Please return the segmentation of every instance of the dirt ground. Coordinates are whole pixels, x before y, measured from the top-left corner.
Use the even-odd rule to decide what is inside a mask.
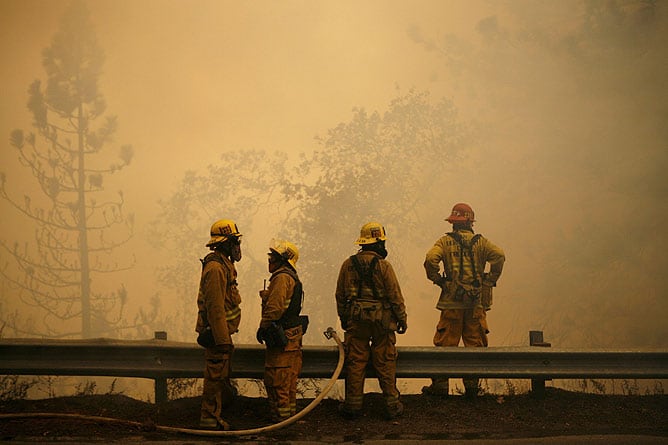
[[[339,402],[327,398],[301,420],[280,430],[252,436],[242,436],[240,441],[265,440],[270,442],[293,441],[344,441],[359,442],[376,439],[488,439],[541,437],[559,435],[630,434],[668,437],[668,395],[629,396],[615,395],[598,395],[548,388],[545,397],[539,400],[529,394],[506,396],[483,395],[471,401],[459,395],[443,399],[419,395],[402,395],[405,411],[402,417],[392,421],[384,420],[381,395],[374,393],[366,394],[364,415],[356,420],[346,420],[339,417],[336,409]],[[189,428],[197,428],[200,397],[185,398],[158,404],[147,403],[122,395],[93,395],[36,400],[0,401],[0,440],[29,440],[38,436],[41,440],[59,438],[84,438],[100,440],[176,440],[188,437],[189,442],[212,439],[156,430],[155,425]],[[271,423],[263,415],[266,405],[266,398],[237,397],[233,406],[224,411],[224,416],[236,430],[257,428]],[[138,421],[141,426],[119,423],[111,423],[70,418],[1,418],[4,414],[33,412],[74,413]],[[306,406],[311,400],[299,399],[299,408]]]

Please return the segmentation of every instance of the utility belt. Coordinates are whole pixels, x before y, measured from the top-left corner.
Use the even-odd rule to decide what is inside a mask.
[[[279,324],[283,329],[288,329],[300,326],[302,327],[302,334],[305,334],[309,324],[309,319],[308,315],[300,315],[295,317],[292,317],[284,321]]]
[[[378,323],[385,329],[396,330],[396,321],[392,315],[392,311],[389,302],[385,302],[380,300],[366,299],[354,299],[348,301],[348,322]]]
[[[453,299],[458,302],[467,301],[477,300],[480,295],[480,287],[472,287],[468,288],[460,285],[456,285]]]
[[[350,306],[348,319],[351,321],[362,322],[376,322],[382,320],[383,306],[381,301],[377,300],[356,299],[350,301]]]
[[[441,304],[447,301],[475,305],[480,304],[486,311],[490,310],[493,302],[493,286],[478,283],[477,287],[472,284],[464,284],[460,283],[455,280],[447,280],[441,293],[437,307],[442,310]]]
[[[309,317],[306,315],[300,315],[284,321],[279,320],[271,323],[263,332],[262,339],[267,347],[285,347],[288,343],[288,339],[285,332],[286,329],[292,329],[301,326],[303,335],[305,334],[309,323]]]

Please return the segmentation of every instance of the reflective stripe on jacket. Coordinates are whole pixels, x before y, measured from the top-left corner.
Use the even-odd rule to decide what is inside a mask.
[[[198,315],[196,327],[196,332],[202,332],[210,325],[216,345],[233,345],[231,335],[237,332],[240,324],[241,311],[240,307],[241,297],[238,291],[236,282],[237,272],[232,262],[222,254],[214,251],[208,255],[216,255],[215,259],[204,261],[197,300],[198,308]]]
[[[433,246],[426,254],[424,265],[427,278],[435,283],[440,283],[443,279],[441,272],[441,262],[443,266],[443,271],[448,280],[442,290],[437,309],[464,309],[480,305],[480,299],[464,298],[457,294],[457,287],[462,288],[472,295],[480,292],[481,285],[494,286],[502,273],[505,256],[503,250],[481,235],[471,249],[473,254],[476,276],[473,276],[473,266],[468,249],[462,249],[458,242],[451,236],[447,234],[437,240]],[[474,233],[469,230],[458,230],[465,245],[470,246]],[[482,275],[488,262],[490,266],[489,273]]]

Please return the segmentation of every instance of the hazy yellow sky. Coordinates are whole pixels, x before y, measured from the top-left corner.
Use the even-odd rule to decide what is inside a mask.
[[[658,119],[665,106],[668,63],[664,46],[652,45],[668,34],[666,1],[656,3],[656,34],[640,55],[625,47],[614,27],[608,35],[614,58],[604,58],[610,69],[593,66],[606,42],[585,42],[582,48],[568,48],[561,38],[583,20],[581,2],[574,0],[373,0],[235,1],[213,0],[87,0],[100,45],[107,56],[99,83],[110,113],[119,116],[115,145],[132,144],[136,150],[133,163],[106,184],[127,191],[127,211],[136,213],[138,265],[129,290],[133,296],[153,293],[151,244],[155,239],[148,224],[156,215],[158,199],[168,198],[185,171],[219,163],[224,152],[245,149],[281,150],[293,155],[315,149],[314,136],[350,120],[354,106],[383,112],[398,92],[413,88],[451,99],[465,122],[476,117],[487,145],[470,148],[479,158],[464,161],[448,189],[432,191],[444,195],[443,218],[454,201],[472,202],[479,218],[477,227],[509,252],[499,306],[494,311],[497,343],[528,329],[516,311],[529,303],[541,307],[540,298],[560,292],[544,288],[553,263],[568,265],[560,244],[584,245],[601,232],[591,258],[605,257],[622,269],[627,263],[615,263],[604,241],[619,239],[616,230],[631,205],[635,214],[651,215],[650,222],[668,216],[668,207],[655,204],[665,182],[666,134]],[[20,189],[31,174],[17,165],[16,153],[7,140],[12,129],[31,129],[31,118],[26,110],[27,88],[35,78],[45,81],[40,52],[50,44],[68,0],[0,0],[0,81],[2,96],[0,113],[0,171],[7,172],[7,184]],[[617,270],[592,269],[591,275],[576,275],[581,283],[562,282],[571,307],[604,285],[614,289],[620,299],[639,294],[649,301],[665,301],[666,280],[638,261],[634,275],[647,275],[642,284],[622,279]],[[665,265],[666,236],[649,223],[652,231],[633,253],[653,267]],[[477,27],[486,19],[485,26],[502,34],[515,30],[526,40],[485,41]],[[434,287],[424,279],[420,259],[412,261],[406,281],[431,293]],[[430,344],[433,327],[431,322],[421,333],[411,330],[413,344]],[[425,222],[425,233],[435,236],[449,228],[441,220]],[[12,231],[23,229],[1,215],[0,231],[12,240]],[[249,239],[245,247],[257,248],[256,256],[264,255],[266,239]],[[624,8],[642,8],[642,1],[624,0]],[[460,46],[451,55],[438,52],[452,43]],[[211,221],[198,221],[205,239]],[[416,31],[434,46],[417,44]],[[593,59],[587,59],[587,44],[595,46]],[[585,282],[589,276],[604,276],[599,282]],[[630,20],[642,20],[642,14],[630,14]],[[416,251],[425,252],[430,245],[416,246]],[[519,25],[537,34],[527,36]],[[634,318],[642,325],[642,313]]]
[[[434,33],[472,33],[485,2],[455,1],[301,1],[139,0],[97,0],[88,3],[100,44],[107,56],[100,87],[108,102],[108,112],[119,116],[118,144],[131,143],[136,147],[135,166],[127,171],[128,178],[138,175],[151,196],[188,167],[198,167],[216,161],[222,151],[245,148],[278,149],[295,153],[312,149],[314,136],[349,118],[353,106],[382,109],[396,93],[395,86],[442,89],[446,86],[438,84],[438,64],[408,38],[408,29],[414,25]],[[0,5],[0,53],[5,61],[0,69],[0,82],[4,90],[0,124],[0,134],[7,135],[11,129],[30,127],[25,108],[27,87],[34,78],[44,79],[40,53],[50,42],[67,2],[54,0],[1,0]],[[141,172],[151,169],[150,178]],[[3,148],[3,165],[8,152]]]
[[[430,89],[435,94],[454,95],[452,89],[441,76],[442,61],[420,48],[409,38],[409,29],[417,27],[435,37],[454,32],[473,38],[475,26],[482,16],[493,11],[485,1],[279,1],[169,0],[96,0],[87,2],[101,49],[107,55],[99,85],[107,103],[107,114],[117,114],[119,126],[114,145],[132,144],[136,150],[132,165],[105,181],[108,188],[126,191],[126,211],[136,213],[136,235],[132,249],[139,259],[134,273],[142,278],[130,278],[129,288],[133,303],[144,303],[137,295],[148,296],[156,290],[152,277],[154,256],[150,248],[155,239],[148,224],[157,211],[157,200],[167,198],[186,170],[219,163],[224,152],[242,149],[280,150],[294,155],[314,149],[314,136],[350,119],[354,106],[383,111],[399,89]],[[0,111],[0,170],[6,171],[8,184],[21,200],[24,187],[35,183],[30,171],[18,165],[15,149],[7,142],[12,129],[31,130],[31,117],[26,109],[27,89],[34,79],[47,80],[41,62],[41,51],[51,44],[68,0],[0,0],[0,79],[3,101]],[[2,230],[9,240],[18,235],[31,238],[24,226],[3,218]],[[248,240],[247,249],[254,245],[262,255],[266,240]],[[198,221],[204,235],[211,221]],[[107,152],[112,158],[118,149],[112,146]]]

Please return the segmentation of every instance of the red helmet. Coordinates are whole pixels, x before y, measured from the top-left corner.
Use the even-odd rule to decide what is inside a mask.
[[[446,220],[451,223],[468,222],[474,222],[474,212],[472,208],[468,204],[464,203],[456,203],[453,208],[451,214]]]

